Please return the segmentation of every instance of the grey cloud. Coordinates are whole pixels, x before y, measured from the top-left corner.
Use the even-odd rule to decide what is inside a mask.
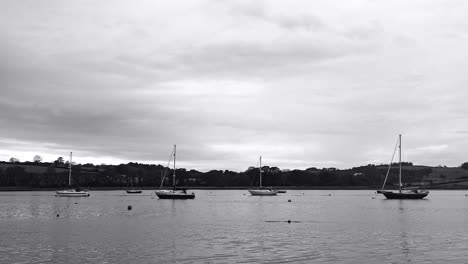
[[[271,19],[278,22],[276,23],[284,28],[293,29],[317,30],[325,27],[325,25],[321,20],[314,16],[308,15],[301,15],[303,16],[293,17],[280,17]]]
[[[319,30],[327,26],[316,16],[309,14],[291,15],[287,15],[271,14],[266,6],[260,1],[254,1],[254,2],[239,4],[241,3],[236,3],[232,5],[229,11],[233,16],[242,17],[246,17],[259,20],[276,25],[282,28],[290,30],[300,29],[307,30]]]
[[[370,48],[367,44],[357,45],[353,43],[325,43],[317,43],[312,40],[300,43],[276,43],[266,44],[242,42],[214,43],[206,44],[200,47],[188,49],[183,52],[179,51],[171,56],[161,60],[158,54],[137,57],[128,56],[118,58],[131,66],[132,65],[148,70],[147,75],[162,82],[182,77],[186,78],[211,78],[216,75],[220,78],[242,78],[250,76],[252,78],[278,78],[280,74],[288,75],[300,73],[302,67],[320,67],[321,63],[340,59],[370,51],[365,47]]]
[[[271,11],[272,2],[232,3],[218,2],[221,7],[208,15],[205,10],[194,8],[185,13],[178,7],[173,8],[174,13],[158,12],[157,8],[141,10],[150,13],[147,17],[131,19],[131,15],[123,10],[106,13],[101,6],[82,7],[78,3],[73,9],[77,17],[84,16],[78,25],[68,17],[55,17],[30,30],[33,19],[17,22],[12,15],[8,18],[11,29],[3,24],[0,29],[6,33],[0,40],[0,136],[1,148],[6,151],[21,150],[38,146],[51,152],[77,151],[96,158],[104,156],[127,161],[165,161],[174,143],[180,147],[181,166],[208,169],[217,168],[244,169],[253,164],[259,154],[263,154],[278,166],[286,168],[333,166],[343,167],[360,165],[369,160],[388,160],[396,133],[404,133],[408,150],[435,145],[448,145],[443,152],[408,152],[410,159],[430,165],[440,163],[459,164],[464,154],[456,149],[466,149],[466,110],[463,70],[466,65],[457,48],[420,31],[402,33],[398,18],[380,18],[381,13],[366,13],[365,9],[357,11],[359,17],[340,9],[336,11],[342,20],[328,19],[335,14],[320,13],[320,4],[312,3],[313,8],[291,11],[287,8],[276,13]],[[102,16],[106,26],[90,24],[84,19],[90,10],[98,18]],[[54,16],[48,11],[37,17]],[[63,36],[54,30],[62,26]],[[172,20],[175,13],[183,20]],[[22,142],[20,148],[13,142]],[[117,19],[124,14],[129,17]]]

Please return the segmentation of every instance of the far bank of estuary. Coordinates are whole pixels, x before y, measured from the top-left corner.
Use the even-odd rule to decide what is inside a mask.
[[[379,189],[381,187],[357,186],[269,186],[265,189],[269,188],[289,190],[358,190],[363,190],[374,191]],[[39,187],[28,187],[15,186],[11,187],[0,187],[0,192],[28,192],[55,191],[59,188],[47,187],[43,188]],[[180,189],[201,190],[246,190],[254,188],[250,186],[238,187],[199,187],[181,186]],[[460,185],[451,185],[449,186],[433,186],[435,187],[426,186],[423,188],[431,190],[468,190],[468,186]],[[129,188],[109,187],[93,187],[91,188],[86,188],[86,190],[91,191],[125,191]],[[159,187],[139,187],[135,189],[151,192],[159,189]],[[162,188],[168,190],[171,188]]]
[[[326,168],[317,168],[313,167],[302,170],[287,170],[276,167],[262,166],[262,183],[264,187],[298,190],[375,190],[381,187],[388,170],[388,165],[368,165],[348,169]],[[79,186],[92,190],[124,190],[131,188],[146,190],[153,190],[158,189],[162,186],[167,188],[172,185],[173,170],[161,165],[134,163],[111,165],[73,164],[71,180],[73,186]],[[53,163],[15,162],[0,162],[0,191],[28,191],[55,190],[68,186],[69,170],[67,163],[57,161]],[[177,186],[184,188],[206,190],[242,190],[251,188],[259,185],[259,168],[249,167],[244,171],[238,172],[227,170],[214,170],[203,172],[191,169],[180,168],[176,170]],[[468,170],[466,162],[459,167],[455,167],[414,165],[405,161],[402,165],[402,174],[404,178],[404,185],[408,187],[422,187],[428,189],[468,189]],[[398,181],[398,169],[394,168],[389,172],[386,188],[396,188]]]

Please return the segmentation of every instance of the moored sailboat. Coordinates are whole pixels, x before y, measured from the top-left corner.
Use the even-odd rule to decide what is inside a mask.
[[[260,155],[259,162],[259,189],[252,189],[248,190],[251,195],[254,196],[272,196],[277,195],[278,191],[273,189],[262,189],[262,158]]]
[[[126,190],[127,193],[132,194],[138,194],[142,193],[142,190],[137,190],[134,189],[130,190]]]
[[[399,149],[399,187],[398,192],[390,190],[384,190],[385,186],[393,160],[395,154],[396,148],[394,152],[381,190],[376,191],[382,194],[388,199],[422,199],[426,197],[429,193],[429,191],[416,188],[409,188],[403,189],[402,179],[401,156],[402,149],[401,144],[401,133],[398,138],[397,144]]]
[[[131,189],[126,190],[126,193],[131,194],[140,194],[144,191],[140,190],[137,190],[133,188],[133,178],[132,176],[131,183]]]
[[[162,190],[162,186],[164,181],[163,178],[161,182],[160,190],[156,191],[155,192],[159,199],[179,199],[183,200],[188,199],[194,199],[196,195],[192,192],[193,193],[187,193],[186,189],[177,189],[176,186],[176,145],[174,145],[173,153],[174,154],[170,156],[173,157],[173,189],[171,190]]]
[[[72,165],[72,152],[70,152],[69,167],[69,178],[68,185],[70,188],[65,190],[56,191],[56,196],[61,197],[88,197],[90,196],[89,192],[81,190],[80,188],[71,188],[71,183]]]

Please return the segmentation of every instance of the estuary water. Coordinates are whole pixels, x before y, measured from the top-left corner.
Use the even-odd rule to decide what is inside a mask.
[[[468,202],[467,191],[432,191],[426,200],[386,200],[372,191],[292,190],[274,197],[262,197],[250,196],[246,190],[195,190],[196,200],[159,200],[152,191],[145,191],[141,194],[130,195],[122,191],[92,191],[90,197],[77,198],[55,197],[53,192],[0,192],[0,263],[159,263],[468,263]],[[128,205],[132,205],[132,210],[127,210]]]

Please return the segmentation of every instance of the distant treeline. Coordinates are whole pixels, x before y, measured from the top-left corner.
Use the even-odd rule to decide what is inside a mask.
[[[324,169],[310,168],[303,170],[282,170],[277,167],[263,166],[262,171],[262,178],[263,186],[302,186],[306,187],[323,186],[341,186],[346,187],[359,186],[376,188],[381,186],[387,172],[388,165],[368,165],[349,169],[322,168]],[[111,165],[77,164],[72,167],[72,185],[87,187],[126,187],[130,186],[139,187],[160,187],[162,177],[165,173],[164,186],[171,186],[173,171],[161,165],[142,164],[131,162],[127,164]],[[0,162],[0,186],[5,187],[10,186],[40,188],[56,188],[68,186],[68,164],[62,161],[52,163],[30,162]],[[206,172],[201,172],[196,170],[176,169],[177,186],[189,187],[240,187],[259,186],[259,169],[251,167],[245,171],[239,172],[224,170],[213,170]],[[431,184],[432,182],[424,179],[432,172],[432,167],[420,166],[415,166],[411,163],[403,163],[403,170],[406,184]],[[386,185],[396,185],[398,181],[398,169],[391,169]]]

